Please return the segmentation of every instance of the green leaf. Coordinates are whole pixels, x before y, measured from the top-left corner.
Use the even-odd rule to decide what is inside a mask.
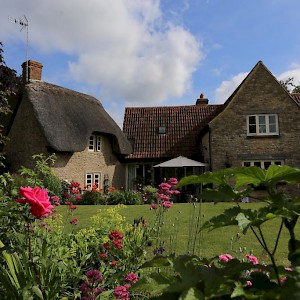
[[[238,225],[243,232],[244,233],[246,233],[246,231],[249,227],[251,225],[251,221],[246,217],[244,213],[243,214],[242,212],[237,215],[236,219],[238,223]]]
[[[259,186],[260,184],[264,183],[265,179],[265,170],[262,169],[257,167],[245,167],[237,169],[236,169],[234,173],[235,177],[235,189],[240,189],[241,187],[245,187],[249,185]]]
[[[33,285],[32,290],[36,296],[37,295],[40,299],[44,299],[43,296],[43,295],[39,287],[38,286],[34,286]]]
[[[187,290],[186,290],[180,295],[179,300],[204,300],[205,298],[202,292],[196,288],[194,287],[192,287]]]
[[[226,209],[222,214],[214,217],[204,223],[200,230],[201,231],[205,229],[213,230],[222,227],[234,225],[237,225],[238,223],[236,219],[237,215],[241,212],[241,208],[239,207],[234,207],[232,208]]]

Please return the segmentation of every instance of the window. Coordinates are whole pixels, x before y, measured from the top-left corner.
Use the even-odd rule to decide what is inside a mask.
[[[98,188],[100,188],[100,184],[101,174],[99,173],[87,173],[86,175],[85,186],[88,188],[92,188],[95,183],[97,183]]]
[[[254,161],[255,160],[251,161],[245,161],[243,162],[243,166],[249,167],[251,166],[255,166],[259,167],[263,169],[268,169],[268,167],[272,164],[279,165],[283,165],[283,161],[277,160],[266,160],[259,161],[261,160]]]
[[[164,126],[159,126],[158,131],[159,134],[166,134],[166,127]]]
[[[279,134],[278,125],[278,116],[275,114],[267,114],[263,115],[249,115],[247,119],[247,136],[266,135],[277,135]]]
[[[101,151],[101,136],[97,135],[91,135],[89,140],[89,144],[88,148],[90,152],[91,151],[97,152]]]

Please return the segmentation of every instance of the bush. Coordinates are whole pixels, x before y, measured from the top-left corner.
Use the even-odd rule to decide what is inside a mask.
[[[107,199],[107,204],[112,205],[120,204],[129,205],[139,205],[144,203],[144,201],[140,193],[136,191],[128,190],[130,191],[122,191],[114,190],[110,192]]]
[[[100,192],[91,190],[92,191],[84,191],[81,199],[77,204],[88,205],[103,205],[107,204],[106,200],[106,196],[102,195]]]

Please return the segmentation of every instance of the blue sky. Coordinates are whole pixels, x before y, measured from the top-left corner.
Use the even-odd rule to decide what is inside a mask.
[[[129,0],[42,0],[11,0],[1,2],[0,21],[1,34],[0,39],[4,45],[4,57],[8,66],[21,72],[20,64],[26,60],[26,29],[20,31],[20,27],[9,20],[26,16],[29,21],[29,58],[41,62],[44,66],[42,80],[95,96],[121,127],[125,106],[193,105],[201,92],[208,98],[210,104],[224,102],[258,61],[262,60],[269,70],[280,80],[294,77],[294,84],[300,84],[300,47],[299,22],[300,0]]]

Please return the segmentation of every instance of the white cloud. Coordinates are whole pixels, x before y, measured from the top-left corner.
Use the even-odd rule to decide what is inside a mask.
[[[293,68],[284,72],[279,75],[278,75],[277,79],[279,80],[283,80],[284,81],[290,78],[292,78],[294,79],[293,82],[295,85],[300,85],[300,65],[296,64],[293,64],[291,67]]]
[[[243,72],[232,77],[230,80],[224,81],[221,84],[216,90],[215,93],[215,103],[222,104],[224,103],[244,79],[248,74]]]
[[[180,97],[190,88],[192,75],[203,57],[201,43],[189,32],[181,26],[177,26],[164,19],[159,0],[149,0],[145,1],[133,0],[116,0],[108,2],[104,0],[91,0],[87,1],[77,0],[25,0],[12,0],[2,5],[0,15],[0,27],[8,29],[2,32],[4,40],[11,42],[20,36],[15,34],[16,28],[7,24],[6,16],[18,17],[25,14],[30,24],[29,30],[31,47],[47,53],[62,53],[72,55],[69,62],[69,76],[78,81],[99,86],[105,95],[112,98],[124,100],[128,103],[138,104],[153,103],[158,104],[170,97]]]

